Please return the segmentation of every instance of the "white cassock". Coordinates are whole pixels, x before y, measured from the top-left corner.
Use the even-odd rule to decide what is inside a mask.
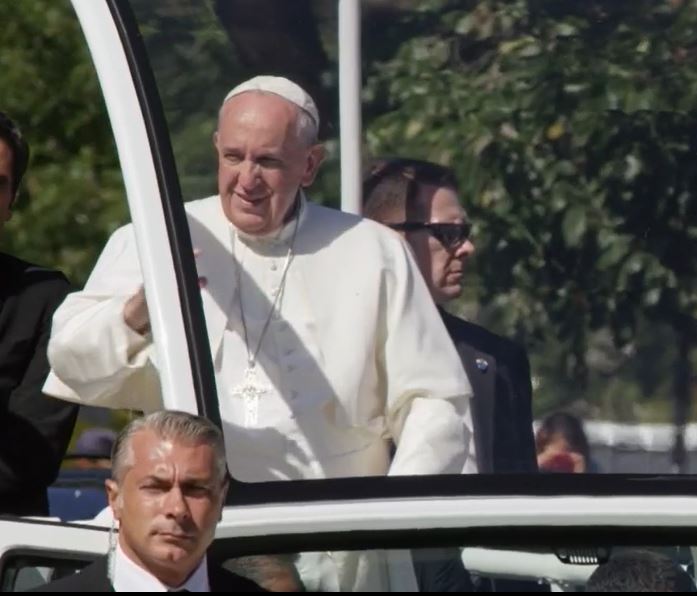
[[[283,267],[294,233],[295,219],[271,236],[250,238],[236,231],[224,215],[218,195],[186,204],[193,245],[202,251],[197,260],[199,275],[208,278],[202,296],[231,474],[243,481],[382,475],[456,473],[475,470],[469,401],[472,391],[461,363],[406,243],[394,232],[377,223],[302,200],[293,247],[293,256],[282,284]],[[118,229],[109,240],[83,291],[71,294],[55,314],[48,354],[52,370],[43,389],[47,394],[89,405],[152,411],[163,407],[157,373],[155,348],[150,337],[134,333],[123,321],[123,306],[142,284],[134,233],[131,225]],[[258,352],[257,381],[263,391],[250,421],[249,406],[240,394],[248,352],[240,315],[241,292],[250,352],[255,352],[277,291],[281,293]],[[389,439],[398,445],[392,462],[389,456]]]

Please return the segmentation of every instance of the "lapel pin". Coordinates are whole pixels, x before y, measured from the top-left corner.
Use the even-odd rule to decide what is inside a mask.
[[[476,365],[479,371],[484,372],[488,370],[489,365],[488,361],[483,358],[476,358]]]

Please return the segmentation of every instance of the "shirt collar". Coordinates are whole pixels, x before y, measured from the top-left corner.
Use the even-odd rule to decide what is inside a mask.
[[[162,592],[186,590],[190,592],[210,592],[206,557],[203,558],[199,565],[183,585],[173,588],[165,585],[150,573],[131,560],[122,549],[118,543],[114,556],[114,575],[112,582],[115,592]]]

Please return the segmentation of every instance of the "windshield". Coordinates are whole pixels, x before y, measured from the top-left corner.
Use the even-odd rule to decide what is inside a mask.
[[[235,0],[198,2],[133,0],[131,4],[155,78],[174,154],[178,187],[187,205],[218,193],[218,156],[214,141],[222,100],[232,87],[257,74],[283,75],[298,82],[313,97],[320,114],[319,138],[325,148],[322,164],[307,192],[308,202],[338,208],[341,204],[340,136],[360,135],[367,190],[379,185],[387,171],[403,182],[429,174],[418,159],[448,168],[445,187],[455,199],[456,217],[432,209],[392,219],[439,305],[458,319],[441,312],[474,394],[467,424],[476,428],[469,447],[482,472],[500,475],[501,483],[476,478],[493,491],[531,490],[532,484],[512,479],[519,473],[572,473],[597,474],[691,474],[697,469],[697,426],[694,421],[695,375],[695,178],[693,174],[695,69],[691,55],[696,13],[693,1],[643,4],[599,0],[581,8],[573,4],[477,1],[464,7],[444,0],[360,1],[360,89],[340,86],[339,55],[351,51],[348,23],[340,19],[341,2],[260,0],[252,6]],[[346,389],[345,362],[382,363],[375,337],[363,334],[367,309],[386,312],[379,299],[357,301],[365,278],[386,279],[396,270],[360,242],[339,248],[356,267],[350,270],[333,254],[325,270],[302,264],[306,254],[248,252],[243,245],[225,253],[192,227],[201,284],[212,357],[196,353],[216,370],[217,395],[209,394],[226,416],[253,420],[234,449],[243,480],[254,480],[264,453],[283,453],[283,464],[266,464],[259,481],[384,475],[398,447],[401,418],[389,419],[382,402],[392,379],[366,376]],[[63,270],[81,288],[111,232],[126,221],[123,184],[99,90],[78,25],[66,1],[43,13],[34,4],[16,17],[4,40],[14,68],[5,69],[4,106],[25,124],[34,152],[29,173],[3,237],[3,250]],[[249,409],[240,397],[245,387],[282,394],[288,408],[280,412]],[[360,97],[362,129],[340,130],[339,97]],[[262,373],[248,386],[241,377],[232,385],[221,382],[222,371],[257,358]],[[253,276],[211,275],[207,260],[213,252],[220,263],[238,260],[256,268]],[[394,350],[419,368],[440,363],[417,339]],[[62,89],[63,100],[48,104],[26,89],[27,64],[34,65],[43,89]],[[42,52],[52,37],[25,34],[33,22],[41,30],[61,29],[59,52]],[[284,283],[295,289],[286,294],[298,320],[273,313]],[[368,407],[334,399],[365,394],[379,396]],[[220,239],[237,243],[233,226],[221,215]],[[443,264],[433,255],[458,246],[458,258]],[[321,447],[320,464],[307,455],[307,438]],[[342,429],[331,435],[319,422],[328,420]],[[427,426],[425,417],[412,425],[416,437]],[[237,348],[222,350],[231,335],[237,338]],[[242,302],[233,290],[239,285],[246,293]],[[320,286],[335,290],[329,299]]]

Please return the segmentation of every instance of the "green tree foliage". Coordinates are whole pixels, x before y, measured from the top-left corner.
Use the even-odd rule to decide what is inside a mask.
[[[142,32],[169,128],[184,200],[198,199],[216,192],[216,160],[212,137],[215,130],[218,109],[225,94],[231,87],[231,82],[239,79],[240,68],[237,57],[208,2],[190,3],[166,0],[155,3],[145,0],[133,0],[132,6]]]
[[[127,211],[122,182],[111,131],[97,79],[75,14],[68,1],[23,0],[19,2],[0,0],[0,20],[4,24],[0,42],[0,109],[10,114],[22,128],[31,146],[32,154],[29,173],[12,219],[2,233],[3,250],[45,265],[61,268],[77,286],[84,281],[110,232],[127,219]]]
[[[530,343],[537,339],[555,345],[545,356],[544,366],[555,360],[557,369],[580,389],[588,389],[588,353],[596,333],[607,329],[616,350],[637,341],[640,319],[652,325],[662,322],[694,342],[697,307],[697,216],[695,154],[697,147],[697,69],[694,62],[697,5],[694,1],[608,0],[558,2],[551,0],[481,0],[468,2],[424,1],[416,11],[402,13],[391,26],[411,33],[407,36],[385,34],[374,52],[384,58],[370,66],[365,94],[373,116],[368,128],[368,148],[374,154],[406,154],[453,164],[460,175],[465,201],[478,225],[480,298],[507,333],[518,333]]]

